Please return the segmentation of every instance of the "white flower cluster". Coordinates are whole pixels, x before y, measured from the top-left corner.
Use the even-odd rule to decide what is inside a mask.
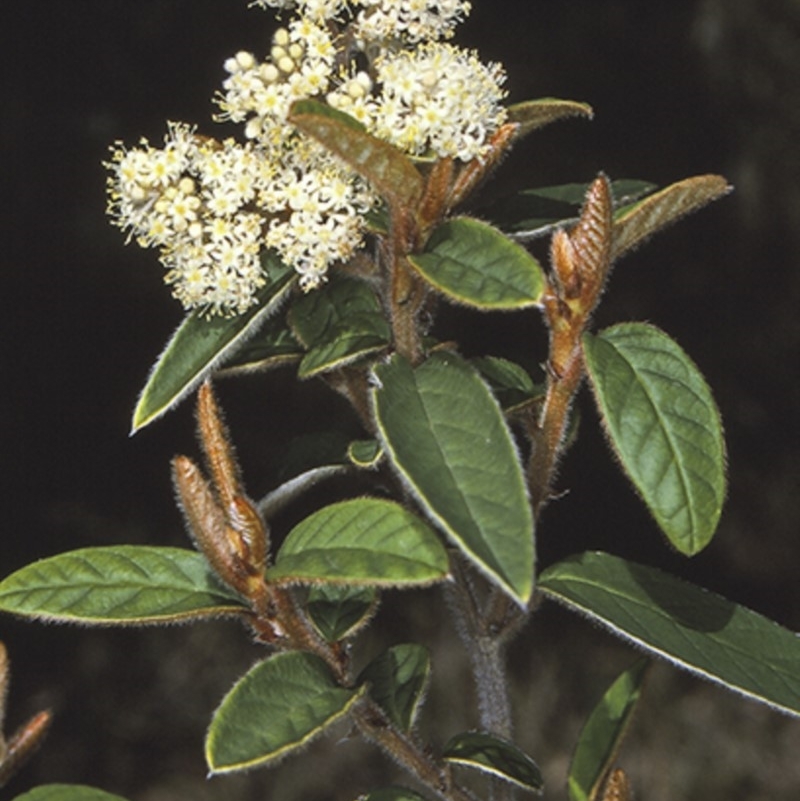
[[[200,138],[186,125],[170,124],[163,148],[154,148],[144,139],[138,147],[128,150],[118,143],[114,146],[112,160],[106,165],[112,172],[109,182],[109,211],[115,223],[143,246],[160,247],[162,262],[168,270],[165,281],[173,286],[173,294],[187,308],[200,307],[214,313],[240,313],[252,304],[254,294],[265,280],[259,261],[260,241],[260,219],[244,207],[254,194],[250,177],[255,161],[252,148],[239,146],[231,140],[222,144]]]
[[[505,121],[506,111],[501,103],[506,94],[502,88],[505,76],[501,66],[493,63],[483,64],[474,53],[441,42],[429,42],[410,50],[389,51],[376,60],[376,82],[382,89],[375,98],[358,89],[367,85],[362,73],[328,94],[327,103],[358,118],[376,136],[415,156],[452,156],[463,161],[482,157],[487,149],[489,136]]]
[[[346,10],[353,14],[358,10],[355,22],[355,32],[358,37],[367,40],[394,40],[403,39],[409,43],[450,37],[457,23],[469,14],[471,7],[469,0],[253,0],[251,5],[281,9],[296,8],[302,16],[318,22],[341,19]]]
[[[217,119],[243,124],[246,144],[201,137],[185,124],[170,124],[163,148],[154,148],[145,140],[130,150],[117,142],[109,163],[109,211],[115,223],[143,246],[157,246],[175,296],[189,309],[199,308],[210,314],[239,314],[257,302],[256,292],[266,281],[258,254],[271,247],[300,274],[300,286],[307,291],[323,282],[331,265],[349,260],[364,241],[365,215],[378,200],[364,179],[286,122],[294,101],[311,97],[355,116],[374,135],[417,157],[452,157],[465,161],[484,156],[489,138],[504,121],[504,72],[498,64],[483,65],[474,53],[440,42],[471,9],[467,0],[255,0],[250,4],[281,9],[298,8],[300,15],[275,32],[269,54],[261,61],[245,50],[225,61],[227,75],[216,101],[220,109]]]
[[[114,221],[142,246],[158,246],[174,296],[188,309],[199,308],[210,314],[240,314],[256,302],[256,291],[266,282],[258,254],[265,247],[272,247],[299,273],[301,286],[308,290],[321,283],[330,264],[350,257],[361,242],[364,214],[375,200],[363,182],[346,175],[334,158],[315,145],[292,149],[280,163],[251,143],[243,146],[229,139],[222,143],[197,136],[187,125],[171,124],[163,148],[154,148],[145,140],[129,151],[118,143],[107,166],[113,171],[109,181],[109,211]]]
[[[292,137],[292,129],[285,123],[290,107],[295,100],[324,95],[330,85],[336,51],[329,31],[306,18],[292,21],[288,28],[280,28],[274,35],[269,57],[263,62],[259,62],[252,53],[242,52],[226,60],[224,67],[230,76],[223,82],[223,93],[216,97],[222,112],[218,119],[246,123],[244,135],[272,148],[285,144],[286,137]]]

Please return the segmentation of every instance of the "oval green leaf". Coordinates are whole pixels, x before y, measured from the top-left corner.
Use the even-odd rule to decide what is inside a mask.
[[[377,440],[355,440],[348,446],[347,457],[354,466],[364,469],[375,469],[383,457],[383,451],[380,444]]]
[[[430,673],[430,659],[426,648],[417,644],[400,644],[389,649],[371,662],[362,672],[358,679],[359,684],[366,682],[369,686],[369,694],[384,711],[393,724],[402,731],[407,732],[412,728],[426,691]]]
[[[700,175],[678,182],[626,208],[620,210],[615,216],[612,249],[612,260],[635,248],[653,234],[688,214],[729,193],[733,189],[722,176],[714,175]]]
[[[359,498],[324,507],[297,525],[289,534],[278,553],[275,564],[266,574],[270,581],[282,583],[324,583],[389,587],[400,587],[430,584],[448,577],[448,556],[437,535],[422,520],[394,502],[372,498]]]
[[[13,801],[127,801],[123,798],[89,786],[73,784],[50,784],[37,787],[30,791],[16,797]]]
[[[535,761],[512,743],[494,735],[480,732],[469,732],[454,736],[444,747],[443,758],[447,761],[469,767],[496,776],[527,790],[538,793],[542,791],[544,785],[541,772]]]
[[[310,588],[306,604],[306,610],[313,625],[324,639],[329,642],[336,642],[354,635],[356,631],[366,624],[375,612],[378,602],[378,593],[373,587],[358,587],[323,584]]]
[[[648,660],[638,660],[631,668],[626,670],[614,681],[590,715],[581,732],[571,763],[568,781],[568,790],[571,801],[596,801],[602,786],[610,771],[639,699]]]
[[[693,555],[706,546],[714,535],[721,512],[726,490],[725,447],[720,416],[708,385],[692,361],[668,335],[653,326],[640,323],[626,323],[606,329],[595,336],[584,335],[583,345],[587,369],[600,413],[610,441],[626,472],[658,524],[674,547],[686,555]]]
[[[606,626],[615,634],[681,667],[788,714],[800,716],[800,637],[771,620],[715,594],[654,569],[603,553],[585,553],[553,565],[542,573],[537,585],[545,595]]]
[[[244,770],[274,761],[303,746],[346,713],[364,691],[342,688],[336,683],[327,666],[319,657],[309,653],[294,651],[277,654],[256,665],[235,684],[214,714],[206,737],[205,756],[211,774],[221,774]]]
[[[497,401],[473,369],[454,353],[437,353],[416,369],[398,355],[374,369],[376,387],[373,391],[373,407],[386,454],[427,513],[475,565],[524,606],[532,593],[534,556],[533,521],[523,473],[516,448]]]
[[[317,140],[326,148],[344,160],[353,170],[367,179],[377,191],[389,204],[403,207],[414,206],[423,195],[423,179],[411,160],[401,151],[390,144],[367,133],[363,126],[348,115],[325,104],[312,100],[298,100],[292,106],[289,121],[299,130]]]
[[[372,353],[386,349],[391,337],[391,332],[380,305],[374,293],[364,281],[345,277],[330,282],[320,290],[307,294],[295,302],[289,314],[290,323],[296,336],[309,349],[299,365],[298,374],[303,379],[343,366]]]
[[[409,261],[426,281],[451,300],[482,310],[517,309],[539,304],[545,287],[545,276],[537,260],[520,245],[514,242],[489,224],[471,218],[461,217],[449,220],[434,230],[423,252],[409,257]]]
[[[258,303],[240,316],[205,318],[199,311],[190,313],[174,333],[153,367],[135,408],[131,434],[148,425],[174,407],[206,378],[216,368],[221,366],[236,353],[239,349],[277,309],[289,294],[296,274],[273,253],[269,252],[262,257],[270,281],[257,292]]]
[[[80,549],[41,560],[20,569],[0,582],[0,611],[48,622],[75,622],[90,625],[130,625],[153,624],[245,613],[246,609],[240,599],[216,579],[203,556],[191,550],[167,547],[122,545]]]

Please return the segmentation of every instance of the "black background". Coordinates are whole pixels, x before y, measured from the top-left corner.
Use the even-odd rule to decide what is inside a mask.
[[[506,65],[512,101],[549,96],[589,101],[596,110],[594,121],[566,121],[532,136],[505,162],[491,191],[591,179],[598,171],[665,184],[699,172],[722,172],[737,191],[654,240],[618,265],[597,323],[646,319],[670,332],[696,360],[714,389],[728,431],[730,497],[716,541],[691,563],[669,552],[610,458],[586,402],[580,438],[563,465],[560,484],[569,494],[547,510],[538,538],[543,563],[585,548],[604,549],[669,569],[763,612],[796,631],[800,626],[797,574],[800,526],[798,345],[800,174],[800,11],[792,0],[684,0],[658,5],[629,0],[479,1],[457,40]],[[238,0],[32,0],[1,5],[0,27],[3,86],[0,109],[2,428],[0,438],[3,478],[0,560],[3,575],[37,558],[76,547],[124,542],[185,544],[168,479],[168,459],[176,452],[196,452],[191,411],[187,405],[130,439],[130,413],[150,366],[183,312],[163,288],[156,256],[124,242],[104,217],[106,148],[115,139],[161,141],[166,119],[194,122],[215,134],[210,98],[222,78],[222,60],[238,50],[266,51],[272,17]],[[267,774],[204,783],[200,744],[208,714],[231,681],[257,657],[243,636],[215,624],[189,629],[135,632],[54,629],[2,619],[0,628],[15,667],[8,721],[12,727],[41,706],[52,706],[57,717],[49,746],[8,789],[12,796],[39,781],[81,781],[141,799],[291,797],[313,759],[265,796]],[[344,410],[319,384],[295,386],[290,369],[220,387],[253,496],[269,490],[291,432],[334,426]],[[640,764],[641,798],[793,798],[800,780],[774,753],[800,737],[797,726],[770,713],[758,719],[776,740],[747,742],[744,751],[763,755],[750,785],[704,784],[694,773],[677,780],[652,754]],[[475,316],[445,315],[447,325],[463,325],[465,349],[542,358],[543,338],[536,315]],[[564,646],[585,673],[599,659],[601,678],[586,680],[589,695],[614,673],[601,666],[608,639],[581,627],[586,652],[571,640]],[[304,786],[303,798],[349,798],[369,788],[367,772],[363,782]],[[532,655],[521,645],[513,653],[519,683],[525,683]],[[559,738],[526,731],[522,737],[548,755]],[[553,756],[552,798],[560,797],[564,766]],[[555,616],[543,634],[565,631],[567,620]],[[395,633],[391,602],[384,621],[389,641]],[[431,696],[429,715],[447,719]],[[779,760],[761,777],[764,760]],[[437,602],[430,592],[418,604]]]

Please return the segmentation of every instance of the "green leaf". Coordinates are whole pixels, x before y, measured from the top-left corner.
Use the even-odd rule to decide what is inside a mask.
[[[354,278],[340,277],[318,290],[307,294],[295,302],[289,314],[290,323],[296,336],[309,350],[302,360],[297,373],[302,379],[346,365],[358,359],[386,348],[391,338],[390,328],[375,294],[365,282]]]
[[[219,375],[237,375],[264,371],[300,361],[306,351],[297,341],[289,329],[283,315],[270,318],[255,334],[240,347],[222,369],[218,371]]]
[[[800,637],[771,620],[715,594],[654,569],[603,553],[584,553],[553,565],[541,574],[538,585],[543,594],[608,627],[615,634],[681,667],[789,714],[800,715]]]
[[[336,683],[326,664],[318,657],[309,653],[294,651],[277,654],[257,664],[234,685],[214,714],[206,737],[205,754],[211,774],[223,774],[243,770],[274,761],[303,746],[346,713],[364,691],[342,688]]]
[[[14,801],[126,801],[123,798],[89,786],[73,784],[49,784],[37,787],[15,798]]]
[[[226,363],[276,310],[288,295],[294,283],[295,272],[282,263],[274,253],[268,252],[262,258],[270,281],[257,293],[258,303],[240,316],[205,318],[199,310],[189,314],[175,332],[155,364],[139,399],[133,417],[131,434],[146,426],[175,406],[206,378],[212,371]]]
[[[517,241],[525,241],[541,237],[554,229],[577,221],[591,183],[570,183],[564,185],[527,189],[495,202],[485,209],[485,215]],[[655,189],[655,185],[641,180],[621,179],[611,183],[615,206],[630,202]]]
[[[538,261],[520,245],[512,241],[491,225],[474,219],[460,217],[449,220],[434,230],[425,247],[424,252],[410,256],[409,261],[427,282],[453,301],[483,310],[502,309],[518,309],[539,304],[545,287],[545,278]]]
[[[642,659],[626,670],[614,681],[592,712],[581,733],[571,763],[568,781],[568,788],[571,801],[596,801],[602,785],[612,767],[640,696],[643,680],[649,661]]]
[[[545,384],[536,384],[524,368],[513,362],[499,357],[488,356],[473,358],[470,362],[488,383],[501,406],[506,413],[523,408],[538,400],[543,399],[545,392]]]
[[[454,353],[439,352],[414,370],[399,354],[374,369],[376,388],[372,391],[375,415],[386,454],[429,516],[442,528],[468,559],[524,606],[532,593],[534,556],[533,521],[520,459],[498,403],[473,369]]]
[[[423,193],[423,179],[411,160],[401,151],[390,144],[371,135],[355,120],[323,103],[311,100],[300,100],[293,104],[288,121],[304,133],[320,142],[324,147],[341,158],[356,172],[366,178],[383,198],[391,204],[406,207],[416,205]]]
[[[436,534],[420,519],[394,502],[372,498],[359,498],[324,507],[304,520],[291,531],[278,553],[274,567],[269,569],[267,575],[270,581],[288,583],[324,583],[397,587],[429,584],[444,579],[448,573],[447,553]]]
[[[387,715],[394,725],[404,732],[409,731],[413,726],[427,687],[430,673],[430,659],[426,648],[417,644],[402,644],[390,648],[371,662],[362,672],[358,679],[359,684],[366,682],[369,686],[369,693]]]
[[[523,136],[537,129],[556,121],[574,116],[593,117],[593,111],[590,105],[582,102],[552,98],[542,98],[513,104],[508,109],[508,121],[518,123],[520,127],[517,136]]]
[[[311,621],[322,637],[329,642],[336,642],[352,636],[372,617],[378,602],[378,593],[372,587],[357,587],[323,584],[311,587],[306,604],[306,610]]]
[[[428,801],[422,796],[413,791],[403,787],[395,786],[390,786],[373,791],[364,796],[360,797],[359,801]]]
[[[652,326],[640,323],[628,323],[607,328],[595,336],[584,335],[583,345],[588,373],[605,428],[624,469],[657,522],[673,546],[686,555],[692,555],[703,549],[713,537],[721,512],[726,490],[724,437],[719,413],[705,380],[691,360],[667,334]]]
[[[688,214],[729,193],[732,189],[725,179],[717,175],[703,175],[693,177],[671,185],[660,191],[618,212],[615,216],[612,252],[612,260],[635,248],[651,235]]]
[[[41,560],[20,569],[0,582],[0,611],[48,622],[76,622],[91,625],[127,625],[169,623],[175,621],[206,618],[246,612],[241,600],[217,580],[203,556],[193,551],[168,547],[122,545],[80,549]]]
[[[503,779],[527,790],[539,793],[543,788],[543,779],[539,768],[533,760],[512,743],[491,734],[479,732],[469,732],[454,736],[445,746],[443,756],[447,761],[470,767]]]
[[[375,468],[379,463],[383,457],[383,451],[380,443],[376,440],[358,440],[353,442],[348,446],[347,456],[351,463],[357,467],[369,469]]]

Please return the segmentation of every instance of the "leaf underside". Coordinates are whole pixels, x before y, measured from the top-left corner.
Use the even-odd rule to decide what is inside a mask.
[[[543,788],[544,784],[540,769],[532,759],[514,744],[492,734],[481,732],[469,732],[454,736],[444,747],[443,756],[445,760],[481,771],[503,779],[524,789],[539,793]]]
[[[571,801],[596,801],[603,782],[611,769],[641,694],[642,684],[649,661],[642,659],[626,670],[614,681],[593,710],[582,730],[571,762],[568,780],[568,790]]]
[[[788,714],[800,716],[800,638],[771,620],[715,594],[659,571],[608,554],[588,552],[555,564],[541,574],[537,586],[544,595],[608,627],[612,632],[644,649],[647,653],[664,658],[681,667]]]
[[[15,797],[14,801],[126,801],[121,797],[90,786],[72,784],[50,784],[37,787],[21,795]]]

